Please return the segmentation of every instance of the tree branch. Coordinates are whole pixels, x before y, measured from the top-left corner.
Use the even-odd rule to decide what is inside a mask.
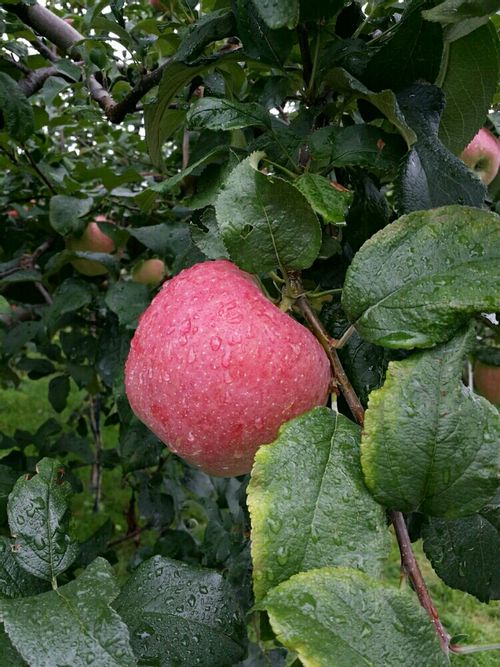
[[[331,363],[335,379],[356,421],[361,427],[364,423],[364,409],[346,375],[338,356],[337,349],[338,341],[331,338],[313,309],[303,291],[299,272],[289,272],[288,277],[292,293],[296,298],[296,304],[325,350]],[[391,511],[390,516],[396,535],[401,556],[401,567],[411,581],[420,603],[430,617],[439,639],[443,651],[448,655],[449,649],[450,636],[443,627],[424,580],[413,551],[404,517],[401,512]]]
[[[58,76],[67,80],[70,80],[54,66],[44,67],[34,70],[29,71],[26,77],[18,82],[18,87],[26,97],[30,97],[40,90],[47,79],[52,76]]]
[[[395,531],[401,556],[401,565],[402,569],[410,579],[421,605],[427,612],[433,623],[443,651],[448,655],[449,649],[449,643],[451,638],[444,628],[440,620],[436,609],[431,598],[413,551],[405,520],[401,512],[390,511],[390,515]]]

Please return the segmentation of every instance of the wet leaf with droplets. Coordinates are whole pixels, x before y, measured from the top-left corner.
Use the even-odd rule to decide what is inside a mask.
[[[132,646],[137,657],[139,665],[156,665],[160,667],[195,667],[229,667],[243,657],[246,642],[244,616],[230,586],[217,571],[190,566],[184,563],[160,556],[155,556],[142,564],[127,582],[113,605],[129,628]]]
[[[359,665],[370,665],[380,667],[413,667],[420,665],[443,667],[451,663],[441,650],[437,636],[430,621],[412,594],[396,590],[356,570],[326,567],[298,574],[271,590],[259,607],[268,610],[272,627],[281,643],[297,653],[304,667],[351,667]]]
[[[318,408],[289,422],[281,429],[279,437],[273,444],[260,448],[257,454],[248,491],[248,501],[252,524],[252,556],[254,567],[254,591],[257,599],[261,599],[270,589],[298,572],[324,566],[352,566],[373,575],[379,574],[390,549],[384,511],[373,499],[364,484],[359,459],[360,428],[345,417],[326,408]]]
[[[363,338],[379,345],[396,348],[430,347],[438,342],[447,340],[476,313],[500,311],[500,217],[492,212],[464,206],[450,206],[431,210],[412,213],[385,227],[364,244],[355,257],[347,273],[343,294],[343,306],[350,320]]]
[[[109,605],[118,593],[118,586],[110,565],[103,559],[97,558],[79,578],[56,590],[31,597],[0,601],[0,610],[8,636],[15,647],[27,662],[38,667],[53,667],[57,665],[70,665],[74,667],[134,667],[136,663],[130,644],[127,628],[118,615]]]
[[[10,529],[15,541],[13,550],[17,563],[25,570],[34,576],[51,582],[72,564],[78,554],[78,546],[68,534],[70,485],[63,480],[64,470],[59,462],[53,459],[45,458],[36,465],[37,474],[30,479],[23,477],[19,479],[9,497],[7,509]]]
[[[465,388],[461,381],[464,358],[474,341],[474,328],[463,331],[450,341],[432,350],[416,353],[403,361],[390,363],[383,387],[370,394],[363,433],[361,451],[362,466],[366,482],[377,500],[389,508],[406,512],[417,510],[429,515],[456,518],[466,516],[478,511],[492,498],[498,487],[498,473],[500,466],[500,416],[495,407],[486,400]]]
[[[454,520],[427,517],[422,530],[423,544],[424,550],[438,576],[449,586],[470,593],[483,602],[487,602],[492,599],[500,599],[500,493],[476,515]]]
[[[232,260],[245,270],[257,273],[274,269],[283,266],[294,269],[309,268],[318,255],[321,244],[321,231],[318,219],[303,194],[291,184],[276,176],[267,176],[256,169],[256,162],[263,157],[264,153],[254,153],[231,172],[215,204],[217,220],[222,238]]]

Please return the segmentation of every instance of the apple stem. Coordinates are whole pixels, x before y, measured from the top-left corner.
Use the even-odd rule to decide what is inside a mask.
[[[296,298],[296,305],[323,347],[330,361],[333,370],[334,380],[340,389],[357,423],[363,427],[365,411],[342,366],[337,351],[340,341],[331,338],[304,293],[299,272],[288,271],[288,275],[292,293]],[[425,582],[413,551],[404,516],[401,512],[391,511],[389,515],[394,528],[401,556],[401,569],[407,576],[411,582],[420,603],[430,618],[440,642],[441,647],[445,654],[449,653],[450,636],[442,624]],[[352,331],[348,330],[342,337],[341,341],[347,334],[351,335]]]

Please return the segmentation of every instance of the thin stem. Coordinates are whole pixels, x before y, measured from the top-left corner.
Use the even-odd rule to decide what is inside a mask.
[[[307,95],[310,99],[313,92],[314,82],[316,74],[319,57],[320,43],[320,28],[318,25],[318,31],[316,37],[314,53],[312,64],[312,68],[309,83],[307,89]]]
[[[312,76],[313,66],[311,58],[307,29],[301,25],[297,28],[298,40],[303,67],[302,70],[303,78],[306,90],[308,90]]]
[[[463,646],[452,644],[449,646],[451,652],[453,653],[462,655],[475,653],[485,651],[500,650],[500,643],[494,643],[496,644],[476,645],[467,645]]]
[[[53,301],[52,298],[50,294],[46,289],[40,282],[36,282],[35,285],[36,288],[40,293],[48,305],[52,305]]]
[[[270,164],[276,168],[280,169],[282,172],[286,174],[291,178],[295,180],[297,178],[297,174],[289,170],[282,165],[276,163],[272,161],[267,158],[263,158],[263,162]]]
[[[55,189],[50,182],[43,173],[38,166],[31,155],[28,149],[23,145],[23,150],[29,161],[32,167],[35,171],[39,177],[45,184],[48,188],[52,194],[57,194]]]
[[[426,585],[413,551],[404,516],[401,512],[391,511],[390,516],[396,534],[401,556],[401,564],[402,568],[411,581],[418,598],[421,605],[427,612],[433,624],[441,645],[441,647],[445,654],[448,654],[450,637],[441,622]]]
[[[132,540],[136,538],[141,535],[145,531],[151,529],[151,524],[147,523],[145,526],[139,527],[132,532],[119,537],[112,540],[107,543],[108,548],[116,546],[127,541]]]
[[[100,426],[100,396],[95,397],[90,396],[90,421],[95,443],[95,456],[91,471],[91,489],[94,493],[94,498],[93,513],[99,512],[101,499],[102,487],[102,463],[101,463],[103,444]]]
[[[292,289],[297,296],[296,301],[296,305],[308,323],[325,350],[331,364],[334,376],[334,380],[340,389],[357,423],[362,425],[364,420],[364,409],[351,384],[344,370],[337,353],[338,341],[330,337],[316,313],[311,306],[307,298],[301,291],[301,284],[298,280],[296,274],[291,276]]]

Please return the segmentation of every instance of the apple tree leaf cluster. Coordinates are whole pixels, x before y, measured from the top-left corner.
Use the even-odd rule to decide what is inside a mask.
[[[7,667],[32,666],[291,667],[372,664],[387,667],[457,664],[456,645],[439,623],[417,580],[409,537],[402,550],[407,587],[386,575],[391,543],[405,539],[393,518],[399,514],[442,582],[487,604],[500,599],[499,407],[476,391],[472,369],[477,361],[500,368],[500,175],[485,183],[481,172],[492,156],[481,155],[475,172],[463,163],[463,152],[483,126],[499,144],[499,2],[492,0],[167,0],[135,2],[5,2],[0,3],[0,662]],[[283,424],[274,443],[261,442],[250,473],[236,477],[212,477],[171,452],[133,413],[124,388],[125,365],[139,320],[161,287],[137,281],[137,269],[150,260],[161,260],[167,280],[204,261],[228,260],[251,275],[268,299],[316,333],[335,369],[328,403]],[[109,251],[83,242],[90,223],[110,240]],[[186,386],[182,419],[201,415]]]

